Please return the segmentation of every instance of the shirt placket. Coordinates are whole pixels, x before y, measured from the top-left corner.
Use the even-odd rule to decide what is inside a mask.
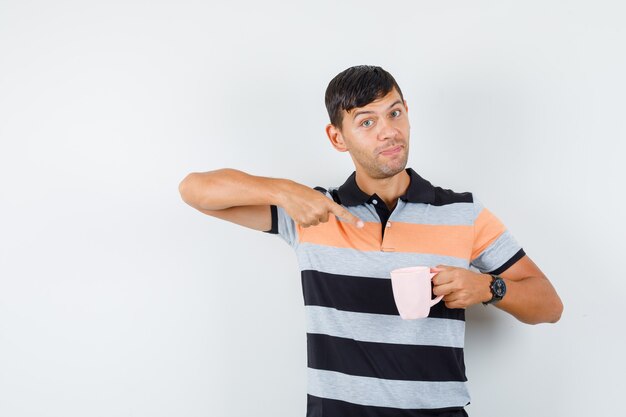
[[[395,249],[391,243],[393,241],[390,237],[392,226],[392,222],[390,219],[393,213],[394,212],[390,212],[384,201],[375,194],[368,200],[374,206],[380,220],[381,224],[381,235],[380,250],[384,252],[394,252]]]

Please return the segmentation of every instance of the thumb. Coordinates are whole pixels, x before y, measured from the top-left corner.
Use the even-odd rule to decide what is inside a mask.
[[[336,203],[331,202],[331,207],[330,211],[336,216],[354,225],[358,228],[364,227],[364,222],[355,216],[343,207]]]

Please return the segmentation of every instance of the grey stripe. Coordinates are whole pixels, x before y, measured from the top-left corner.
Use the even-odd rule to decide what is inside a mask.
[[[416,320],[404,320],[398,316],[393,316],[342,311],[332,308],[317,306],[306,306],[307,332],[333,336],[368,342],[387,343],[413,345],[426,345],[462,348],[464,344],[464,321],[436,318],[428,318]]]
[[[308,394],[319,397],[344,401],[355,404],[406,409],[429,409],[462,406],[466,405],[471,401],[468,393],[465,382],[435,382],[388,380],[365,377],[353,376],[337,372],[320,370],[308,368]]]
[[[296,228],[295,223],[282,207],[277,206],[278,228],[278,233],[281,238],[291,246],[293,247],[297,246],[298,240],[297,232]]]
[[[489,246],[474,260],[472,261],[472,265],[482,272],[487,272],[492,271],[500,267],[522,248],[508,230],[503,233]]]
[[[411,203],[406,203],[399,199],[398,206],[393,212],[390,220],[417,224],[440,225],[473,225],[475,216],[473,203],[454,203],[442,206],[435,206],[427,204]],[[397,212],[396,216],[393,215]]]
[[[440,264],[465,268],[469,268],[468,259],[428,254],[373,251],[360,251],[350,248],[339,248],[308,243],[300,243],[296,252],[301,270],[316,270],[322,272],[342,275],[378,278],[390,278],[390,271],[394,269],[412,266],[435,266]]]
[[[417,203],[410,203],[398,200],[397,206],[391,214],[390,221],[397,221],[416,224],[441,225],[473,225],[476,216],[475,211],[475,207],[473,203],[455,203],[442,206],[434,206],[429,204]],[[356,206],[346,207],[350,212],[364,221],[371,222],[380,222],[374,204],[367,204]],[[405,207],[410,204],[413,207]]]

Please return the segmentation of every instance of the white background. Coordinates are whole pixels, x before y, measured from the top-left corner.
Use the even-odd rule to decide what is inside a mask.
[[[476,417],[579,416],[614,415],[623,409],[624,341],[623,305],[626,222],[623,215],[626,88],[625,6],[619,1],[351,1],[347,2],[187,1],[0,1],[0,417],[149,416],[304,416],[306,399],[304,311],[297,262],[290,248],[281,239],[205,216],[182,203],[177,186],[188,172],[233,167],[258,175],[289,178],[311,186],[339,186],[353,170],[350,158],[333,150],[322,132],[327,120],[322,96],[331,77],[357,63],[381,65],[396,77],[408,102],[412,128],[410,166],[435,184],[459,191],[472,191],[504,222],[553,283],[566,304],[562,320],[556,325],[527,326],[491,307],[475,306],[468,311],[466,360],[472,400],[467,412]]]

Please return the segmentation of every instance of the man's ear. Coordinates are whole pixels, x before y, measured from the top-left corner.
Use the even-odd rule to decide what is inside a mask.
[[[332,124],[328,124],[325,129],[327,135],[332,145],[336,150],[340,152],[344,152],[349,151],[344,141],[343,135],[339,129]]]

